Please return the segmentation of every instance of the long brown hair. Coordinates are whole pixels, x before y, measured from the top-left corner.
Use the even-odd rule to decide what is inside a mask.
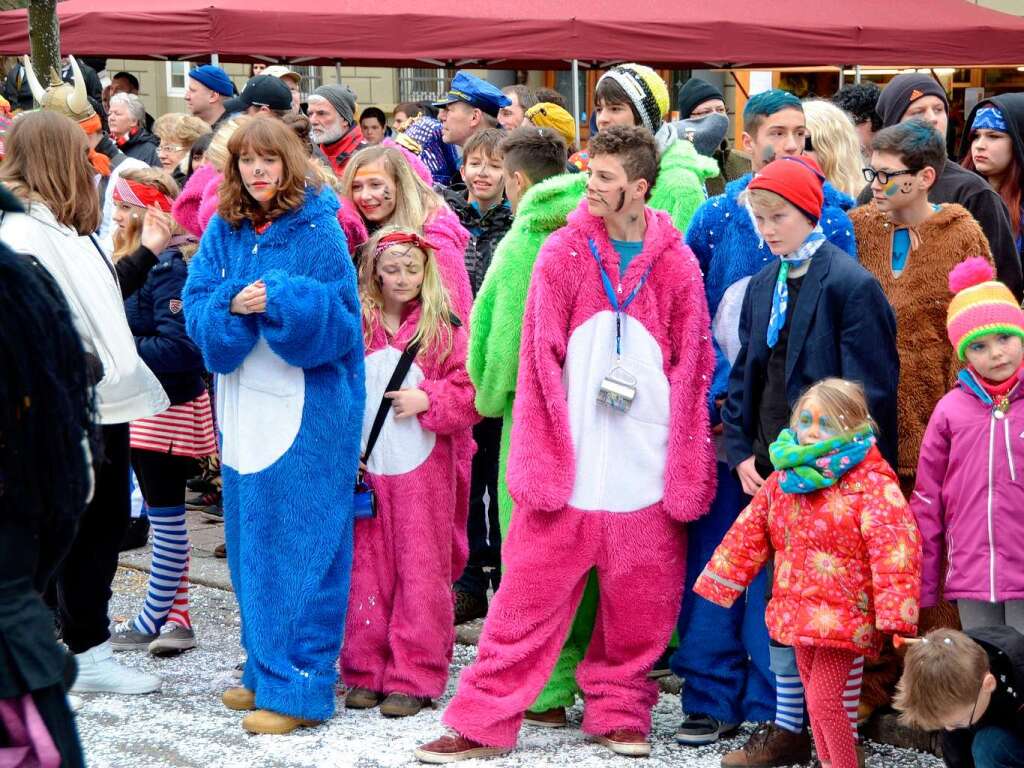
[[[257,222],[271,221],[290,211],[300,208],[305,199],[307,182],[316,187],[321,186],[318,180],[310,178],[308,156],[294,132],[276,117],[257,116],[240,125],[228,142],[229,159],[224,169],[224,177],[218,189],[219,201],[218,214],[235,228],[247,219]],[[282,180],[269,210],[264,211],[245,188],[238,166],[240,156],[245,151],[280,157],[283,165]]]
[[[1012,231],[1015,238],[1021,234],[1021,209],[1024,198],[1022,171],[1013,142],[1011,135],[1011,152],[1010,163],[998,193],[1007,207],[1010,216]],[[981,175],[975,166],[971,149],[974,139],[974,130],[969,133],[967,144],[968,148],[961,163],[962,167]]]
[[[178,187],[171,176],[161,169],[151,168],[136,168],[124,171],[120,174],[120,178],[158,189],[173,200],[179,195]],[[145,213],[145,208],[139,208],[138,217],[131,220],[128,227],[122,231],[119,227],[114,229],[113,234],[114,253],[112,258],[115,262],[137,250],[141,242],[142,226]],[[172,220],[172,234],[180,234],[180,226]]]
[[[85,133],[73,120],[55,112],[43,110],[22,115],[16,119],[6,135],[6,155],[0,167],[0,180],[9,186],[13,193],[27,204],[38,203],[47,207],[59,223],[73,229],[83,236],[93,233],[100,225],[101,209],[95,181],[96,173],[88,158],[88,147]]]

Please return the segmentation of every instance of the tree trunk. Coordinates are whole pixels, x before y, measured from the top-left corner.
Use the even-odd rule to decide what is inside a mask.
[[[60,69],[60,40],[58,19],[56,9],[56,0],[29,0],[28,7],[29,30],[31,45],[31,55],[33,67],[40,82],[45,87],[50,81],[51,68],[59,73]]]

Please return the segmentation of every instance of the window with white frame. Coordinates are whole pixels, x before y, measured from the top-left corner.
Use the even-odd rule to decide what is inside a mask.
[[[186,91],[188,73],[191,67],[191,63],[187,61],[169,61],[165,62],[166,72],[167,96],[173,98],[183,98]]]

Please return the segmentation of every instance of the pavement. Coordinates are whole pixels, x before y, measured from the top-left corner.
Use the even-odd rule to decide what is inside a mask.
[[[412,757],[413,748],[444,733],[439,716],[453,693],[459,671],[474,659],[477,650],[472,644],[479,632],[479,623],[462,629],[453,656],[448,687],[437,708],[411,718],[388,720],[375,710],[347,712],[339,693],[337,715],[325,725],[282,737],[247,735],[240,727],[241,714],[226,710],[219,701],[222,691],[236,682],[230,671],[244,656],[238,642],[240,620],[228,578],[226,561],[214,559],[212,549],[221,541],[222,527],[189,515],[194,548],[193,561],[192,617],[200,647],[175,658],[156,659],[141,651],[118,654],[123,663],[159,674],[165,680],[162,692],[146,696],[83,695],[84,705],[78,715],[78,727],[90,768],[386,768],[420,765]],[[681,718],[677,694],[663,691],[653,712],[652,757],[644,762],[614,756],[603,747],[589,742],[578,727],[582,717],[581,704],[569,711],[570,729],[553,730],[524,727],[515,753],[499,759],[464,762],[465,768],[512,768],[568,766],[575,768],[718,768],[722,753],[741,745],[754,727],[749,725],[733,740],[698,748],[679,747],[672,738]],[[125,553],[115,581],[110,613],[119,620],[137,612],[145,593],[147,573],[138,569],[148,565],[148,548]],[[942,768],[941,760],[917,751],[868,742],[868,768]],[[679,682],[668,679],[662,689],[677,690]]]

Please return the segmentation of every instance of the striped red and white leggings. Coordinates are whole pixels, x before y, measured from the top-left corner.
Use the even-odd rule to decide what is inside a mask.
[[[823,766],[834,768],[859,768],[856,747],[856,714],[862,679],[864,659],[853,652],[834,648],[795,647],[797,665],[805,691],[805,697],[818,758]]]

